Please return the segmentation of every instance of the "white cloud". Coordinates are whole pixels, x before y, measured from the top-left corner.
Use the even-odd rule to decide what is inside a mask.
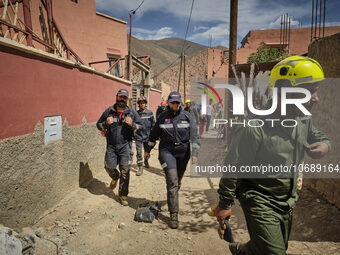
[[[134,28],[132,32],[135,37],[142,40],[158,40],[166,38],[175,36],[176,34],[171,27],[162,27],[161,29],[155,30],[151,30],[140,28]]]
[[[274,21],[269,24],[269,28],[280,28],[281,26],[281,16],[279,17]],[[297,26],[301,23],[297,20],[294,20],[294,18],[295,17],[289,16],[290,20],[290,25],[291,27],[296,26]],[[282,17],[282,21],[283,23],[283,19]]]
[[[247,34],[249,30],[257,30],[261,29],[274,28],[279,21],[278,17],[285,13],[289,13],[289,16],[294,17],[292,26],[298,25],[297,22],[311,13],[311,1],[307,0],[292,1],[280,0],[275,1],[269,0],[243,0],[238,2],[238,33],[239,37],[243,37]],[[210,33],[213,37],[213,44],[219,40],[221,41],[227,37],[229,29],[229,10],[230,0],[195,0],[194,5],[188,39],[191,40],[203,38],[207,43]],[[151,11],[157,14],[170,14],[181,22],[185,28],[187,22],[192,0],[146,0],[134,16],[134,25],[138,27],[138,22],[141,17],[145,18],[144,14],[149,16]],[[140,4],[142,0],[96,0],[96,9],[114,12],[127,17],[130,10],[134,9]],[[176,27],[171,30],[166,30],[149,33],[139,32],[141,37],[150,38],[162,38],[172,36],[177,29]],[[167,23],[163,20],[159,24],[160,27],[169,27],[172,21],[170,18]]]
[[[207,30],[203,32],[194,33],[194,34],[188,37],[188,40],[208,40],[212,35],[212,41],[216,40],[220,41],[226,38],[228,38],[227,37],[229,33],[229,28],[227,23],[221,23],[216,26],[212,27]]]
[[[195,32],[201,30],[206,30],[210,28],[206,26],[194,26],[193,32]]]

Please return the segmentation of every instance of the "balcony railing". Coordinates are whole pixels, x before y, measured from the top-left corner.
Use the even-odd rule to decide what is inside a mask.
[[[45,51],[66,59],[71,59],[72,57],[74,61],[79,63],[84,64],[80,57],[73,51],[67,43],[57,25],[53,17],[52,8],[52,0],[40,0],[39,13],[40,11],[39,21],[42,32],[42,38],[35,33],[32,26],[31,12],[29,0],[0,0],[0,36],[10,39],[24,45],[34,47],[33,41],[45,46]],[[23,10],[23,16],[19,11],[19,10]],[[19,4],[23,6],[20,9]],[[21,19],[22,15],[24,20]]]

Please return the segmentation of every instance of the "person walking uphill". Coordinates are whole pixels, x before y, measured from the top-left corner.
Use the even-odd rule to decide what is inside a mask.
[[[142,121],[142,122],[144,129],[142,130],[138,130],[135,134],[135,139],[137,155],[137,162],[138,170],[136,174],[138,176],[142,175],[143,171],[143,161],[142,148],[146,148],[148,142],[151,129],[154,125],[155,123],[154,119],[153,112],[147,109],[146,108],[147,101],[146,97],[142,96],[137,101],[139,108],[138,113]],[[144,158],[144,164],[146,168],[149,168],[148,158]]]
[[[132,149],[131,150],[132,139],[134,135],[134,131],[142,130],[143,126],[140,118],[137,112],[133,109],[128,107],[127,104],[129,94],[126,89],[120,89],[116,96],[116,103],[105,110],[97,122],[97,128],[101,131],[105,132],[107,143],[107,148],[105,158],[105,168],[107,172],[112,179],[110,186],[113,190],[117,185],[118,179],[120,179],[119,186],[119,192],[118,192],[122,205],[128,205],[127,199],[129,188],[130,171]],[[116,169],[118,164],[120,172]]]
[[[219,186],[219,204],[214,213],[221,226],[225,219],[231,216],[231,208],[236,196],[239,200],[245,216],[250,237],[250,241],[245,244],[237,243],[230,244],[229,248],[234,255],[285,255],[288,247],[288,241],[292,224],[292,212],[298,198],[297,189],[298,170],[284,177],[280,176],[254,179],[221,178]],[[277,112],[265,118],[272,119],[294,119],[297,124],[294,128],[280,125],[266,124],[262,126],[257,124],[239,128],[234,135],[224,164],[229,164],[239,168],[243,166],[258,166],[262,165],[281,166],[298,166],[303,160],[305,152],[314,159],[323,157],[329,151],[330,143],[329,139],[314,127],[310,116],[304,116],[295,105],[289,105],[286,116],[281,116],[279,104]],[[321,65],[316,61],[310,58],[297,56],[292,56],[281,61],[272,69],[270,77],[271,88],[278,88],[296,86],[309,90],[311,94],[311,99],[303,105],[309,112],[314,103],[318,102],[317,90],[324,75]],[[290,94],[291,99],[300,97],[300,93]],[[272,106],[271,101],[267,106]],[[262,117],[256,116],[257,120]],[[253,122],[258,123],[254,118]]]
[[[151,149],[155,146],[156,140],[160,139],[159,148],[159,160],[162,167],[165,172],[167,192],[167,201],[170,214],[170,219],[169,226],[174,229],[178,228],[178,219],[179,205],[178,192],[181,186],[181,182],[188,162],[192,154],[192,163],[196,163],[200,144],[196,126],[190,113],[181,109],[181,95],[177,92],[171,92],[168,97],[168,107],[159,117],[151,132],[147,148],[145,150],[145,157],[149,157]],[[190,151],[190,140],[192,143],[192,153]]]

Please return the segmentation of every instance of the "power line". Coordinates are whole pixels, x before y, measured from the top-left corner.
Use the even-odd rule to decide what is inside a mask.
[[[192,4],[191,6],[190,13],[186,29],[185,37],[184,40],[181,53],[181,58],[179,74],[178,83],[177,91],[179,92],[181,76],[182,67],[183,59],[184,61],[184,98],[185,96],[185,57],[184,52],[186,49],[185,50],[185,45],[187,37],[189,27],[191,19],[192,12],[194,3],[194,0],[192,0]]]
[[[182,54],[184,53],[184,49],[187,37],[189,27],[192,14],[193,7],[194,3],[194,0],[192,0],[192,3],[189,17],[186,30],[185,37],[183,44],[182,51],[181,50]]]
[[[144,0],[142,0],[142,1],[139,5],[135,10],[131,10],[130,13],[131,14],[135,14],[136,12],[141,6],[144,2]]]
[[[179,55],[174,61],[161,71],[156,75],[155,74],[154,78],[158,76],[164,71],[169,68],[176,62],[177,62],[177,61],[180,57]]]

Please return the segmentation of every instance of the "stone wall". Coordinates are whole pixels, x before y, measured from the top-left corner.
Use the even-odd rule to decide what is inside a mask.
[[[161,93],[162,100],[166,101],[171,91],[171,89],[169,85],[163,82],[161,82],[161,87],[162,95]]]
[[[331,139],[332,145],[331,151],[322,160],[310,160],[311,162],[323,164],[340,164],[340,134],[339,130],[340,120],[339,98],[340,94],[340,33],[327,37],[321,40],[313,42],[309,47],[309,56],[319,61],[323,67],[327,80],[320,88],[318,93],[320,101],[315,107],[312,112],[314,125],[325,133]],[[330,202],[335,204],[340,209],[340,179],[305,179],[304,184],[321,194]]]
[[[208,54],[207,50],[204,50],[192,56],[186,58],[186,95],[188,98],[190,91],[190,78],[202,78],[206,77],[207,73],[208,57],[207,59]],[[180,68],[180,63],[179,63],[167,69],[155,77],[154,78],[156,84],[163,82],[169,86],[171,91],[177,91]],[[183,70],[182,68],[181,82],[179,91],[182,95],[184,100],[184,92]]]
[[[191,83],[195,80],[201,79],[220,78],[226,78],[228,75],[228,51],[226,50],[215,48],[209,48],[199,52],[192,56],[186,58],[186,99],[190,98],[190,87]],[[178,83],[180,68],[180,63],[178,63],[172,67],[167,69],[158,75],[154,79],[156,84],[165,84],[169,86],[171,91],[177,91],[178,87]],[[184,93],[183,68],[182,69],[181,81],[179,90],[184,99],[183,91]],[[156,85],[160,87],[162,85]]]

